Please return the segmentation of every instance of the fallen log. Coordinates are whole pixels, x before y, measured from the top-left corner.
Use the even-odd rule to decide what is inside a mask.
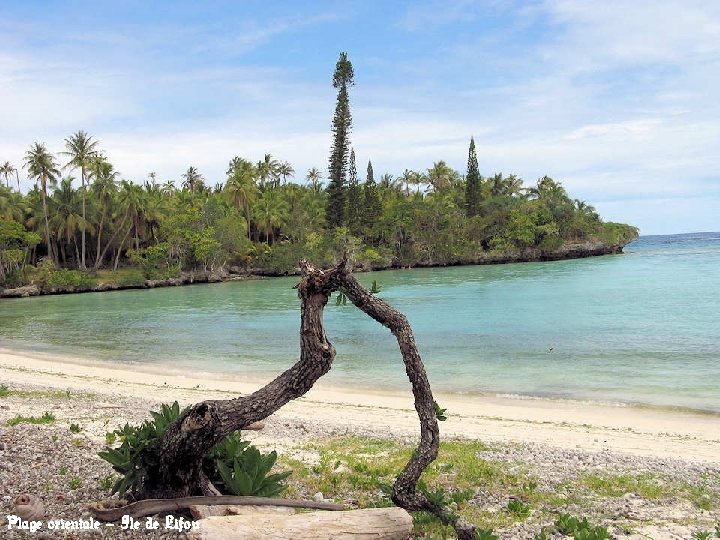
[[[199,528],[188,533],[188,540],[214,540],[220,538],[226,540],[407,540],[413,529],[412,516],[402,508],[392,508],[374,508],[327,513],[323,512],[310,512],[291,515],[257,513],[250,515],[224,516],[212,516],[197,522]]]
[[[90,512],[96,520],[109,522],[121,520],[123,516],[127,515],[135,518],[139,518],[163,512],[174,512],[186,509],[194,505],[229,505],[280,506],[296,508],[308,508],[341,511],[344,507],[335,503],[287,499],[247,496],[193,496],[173,499],[146,499],[123,506],[111,508],[105,508],[99,502],[89,505]]]

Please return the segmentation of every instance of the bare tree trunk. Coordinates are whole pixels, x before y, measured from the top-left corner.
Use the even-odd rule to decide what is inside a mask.
[[[439,445],[439,431],[432,392],[409,324],[405,316],[365,289],[354,277],[345,258],[337,267],[327,270],[317,270],[305,261],[301,262],[303,276],[297,288],[301,300],[300,359],[297,363],[264,387],[250,395],[228,400],[211,400],[196,404],[167,431],[160,450],[160,463],[158,469],[150,472],[149,489],[142,497],[170,498],[191,496],[206,485],[201,467],[202,457],[225,436],[250,424],[264,419],[292,400],[305,394],[321,376],[329,371],[335,356],[335,350],[324,333],[323,312],[331,293],[341,289],[358,308],[389,329],[397,339],[415,399],[415,406],[420,422],[420,443],[394,484],[392,499],[398,506],[410,511],[430,511],[446,523],[454,526],[461,540],[474,538],[475,529],[445,508],[431,502],[415,487],[422,472],[437,456]]]

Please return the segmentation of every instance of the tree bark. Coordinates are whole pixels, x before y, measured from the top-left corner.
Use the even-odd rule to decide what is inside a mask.
[[[305,261],[300,261],[303,277],[297,287],[301,301],[300,358],[297,363],[264,387],[250,395],[229,400],[211,400],[196,404],[168,430],[161,445],[159,468],[151,472],[150,489],[142,496],[161,498],[184,497],[192,495],[203,485],[202,458],[216,443],[231,433],[269,416],[290,401],[305,394],[321,376],[329,371],[335,356],[335,349],[324,334],[323,312],[331,293],[341,289],[355,306],[391,331],[396,337],[415,399],[415,406],[420,422],[420,440],[417,448],[394,484],[392,498],[397,505],[409,511],[430,511],[446,523],[454,526],[461,540],[474,538],[474,528],[458,518],[447,508],[431,502],[416,486],[423,471],[437,457],[439,446],[439,430],[432,391],[409,324],[405,316],[365,289],[352,274],[346,258],[335,267],[327,270],[318,270]]]

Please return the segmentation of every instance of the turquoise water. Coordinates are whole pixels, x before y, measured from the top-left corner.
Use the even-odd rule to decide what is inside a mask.
[[[720,233],[644,237],[627,247],[624,255],[556,262],[391,271],[358,275],[366,285],[377,279],[381,297],[407,314],[434,389],[448,392],[523,395],[681,407],[720,412]],[[299,302],[293,289],[296,277],[142,291],[138,290],[0,301],[0,347],[71,355],[118,364],[150,364],[268,378],[293,364],[298,357]],[[338,350],[334,368],[323,381],[337,385],[408,390],[409,386],[394,339],[390,333],[350,305],[336,306],[332,300],[325,311],[327,334]]]

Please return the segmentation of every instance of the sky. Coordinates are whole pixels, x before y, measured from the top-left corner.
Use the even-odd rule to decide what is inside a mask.
[[[545,174],[561,182],[571,196],[593,204],[605,220],[636,224],[643,234],[720,231],[720,2],[685,0],[524,1],[502,0],[192,1],[61,1],[1,0],[0,5],[0,163],[8,160],[20,170],[23,192],[32,185],[21,168],[26,151],[37,140],[59,155],[65,138],[82,129],[92,135],[123,178],[142,183],[153,170],[159,181],[174,180],[178,186],[189,165],[197,168],[210,185],[224,181],[228,160],[237,155],[257,162],[267,153],[292,164],[300,183],[312,166],[326,174],[336,93],[331,78],[340,52],[345,50],[354,67],[355,84],[350,90],[353,129],[351,139],[361,172],[371,159],[375,173],[399,175],[406,169],[425,170],[441,159],[464,175],[470,137],[475,138],[481,175],[516,174],[532,185]]]

